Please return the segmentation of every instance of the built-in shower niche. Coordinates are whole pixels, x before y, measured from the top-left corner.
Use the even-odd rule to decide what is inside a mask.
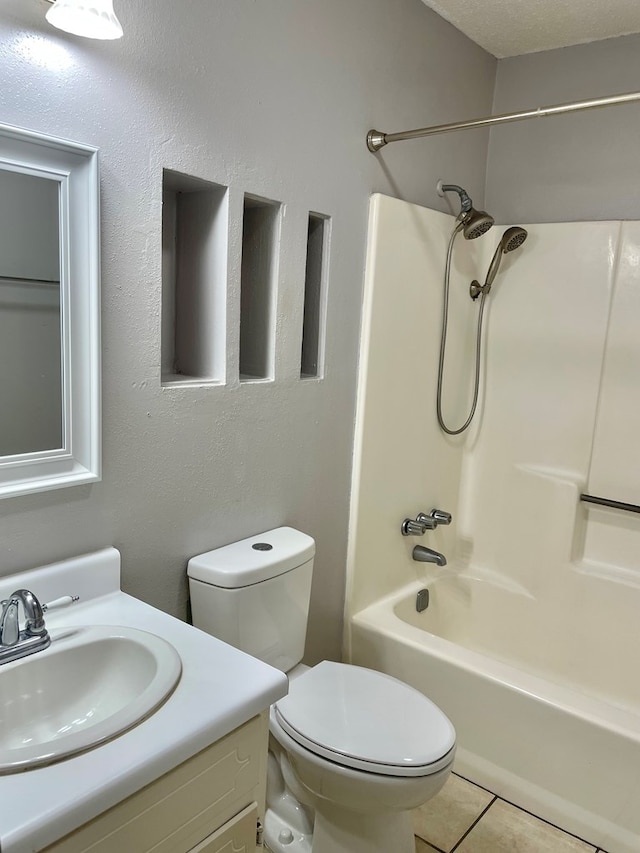
[[[304,312],[301,357],[301,379],[322,377],[323,371],[325,313],[326,305],[326,283],[330,220],[328,216],[310,212],[308,220],[307,247],[304,299]]]
[[[242,244],[239,369],[241,382],[262,381],[272,380],[274,375],[274,360],[275,334],[274,330],[276,283],[280,237],[281,203],[247,194],[244,198]]]
[[[224,384],[226,377],[226,310],[228,231],[228,198],[227,187],[169,170],[163,171],[162,253],[162,385],[191,384]]]

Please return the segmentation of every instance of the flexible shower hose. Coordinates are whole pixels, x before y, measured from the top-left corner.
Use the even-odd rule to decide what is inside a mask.
[[[439,426],[447,435],[458,435],[465,431],[472,422],[477,406],[479,389],[481,344],[483,317],[486,293],[482,291],[480,302],[477,329],[475,367],[475,382],[472,405],[469,415],[463,425],[457,429],[451,429],[444,422],[442,411],[442,392],[448,317],[449,288],[451,263],[453,248],[456,236],[463,227],[462,223],[457,223],[453,230],[448,245],[445,268],[442,322],[438,373],[436,410]]]

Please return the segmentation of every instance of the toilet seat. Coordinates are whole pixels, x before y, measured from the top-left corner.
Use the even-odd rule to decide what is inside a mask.
[[[444,713],[419,692],[394,678],[366,668],[324,661],[297,678],[290,686],[289,694],[275,704],[275,716],[278,723],[293,740],[315,754],[347,767],[383,775],[403,777],[431,775],[451,764],[455,747],[455,730]]]

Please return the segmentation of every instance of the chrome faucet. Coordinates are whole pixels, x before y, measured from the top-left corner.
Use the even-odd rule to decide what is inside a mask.
[[[432,530],[436,528],[440,525],[449,525],[452,520],[451,514],[435,508],[428,514],[421,512],[417,514],[416,519],[405,518],[401,525],[401,531],[403,536],[418,535],[423,535],[428,530]]]
[[[29,589],[18,589],[5,600],[0,603],[2,607],[0,618],[0,664],[6,663],[47,648],[50,644],[51,640],[45,625],[43,609],[38,599]],[[19,618],[19,607],[21,603],[25,616],[24,630],[20,631]]]
[[[414,560],[421,562],[426,562],[435,564],[442,567],[446,565],[447,563],[446,557],[442,554],[434,550],[417,544],[413,549],[412,555]]]

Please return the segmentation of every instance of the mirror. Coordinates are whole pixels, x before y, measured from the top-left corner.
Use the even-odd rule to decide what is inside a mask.
[[[0,498],[100,480],[99,269],[99,233],[97,149],[11,127],[0,125],[0,400]]]
[[[0,169],[0,400],[9,402],[5,417],[0,417],[0,457],[61,448],[63,443],[62,425],[61,327],[60,318],[59,186],[57,180]]]

